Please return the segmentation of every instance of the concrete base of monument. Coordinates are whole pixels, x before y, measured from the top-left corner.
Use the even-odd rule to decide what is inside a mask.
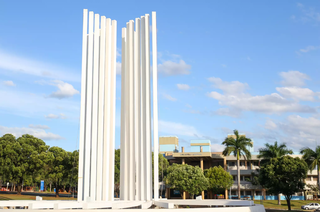
[[[184,211],[199,211],[201,207],[201,211],[207,211],[224,212],[237,210],[237,212],[265,212],[265,209],[263,205],[256,205],[253,201],[239,200],[190,200],[192,199],[184,200],[177,200],[171,199],[169,200],[163,199],[155,201],[125,201],[119,200],[111,202],[89,202],[67,201],[50,201],[42,200],[44,201],[16,200],[0,201],[0,211],[7,209],[6,211],[13,209],[26,209],[39,211],[44,210],[50,209],[62,211],[67,210],[69,211],[73,209],[82,209],[88,211],[97,212],[101,210],[109,209],[116,212],[124,211],[125,212],[132,207],[135,211],[149,209],[148,211],[152,210],[171,211],[181,212]],[[189,206],[188,209],[184,207]]]

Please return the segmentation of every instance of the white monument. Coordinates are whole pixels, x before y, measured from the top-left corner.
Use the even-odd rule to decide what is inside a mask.
[[[83,22],[82,75],[80,129],[79,164],[78,197],[78,201],[114,201],[114,151],[115,147],[116,67],[117,22],[89,11],[89,23],[88,19],[88,11],[84,9]],[[150,42],[149,15],[142,16],[134,21],[130,20],[122,30],[121,111],[121,123],[120,196],[121,200],[147,200],[158,199],[158,157],[154,157],[154,181],[152,181],[152,142],[154,155],[158,155],[158,118],[157,95],[157,58],[156,13],[152,12],[152,69],[153,85],[151,90],[150,75]],[[153,113],[153,131],[151,127],[151,109]],[[151,137],[151,132],[153,132],[153,143]],[[153,98],[150,97],[153,90]],[[151,108],[151,99],[153,99],[152,106]]]
[[[158,199],[158,157],[154,157],[154,189],[152,189],[152,143],[151,132],[153,131],[153,145],[154,155],[158,156],[158,119],[157,96],[157,58],[156,23],[156,13],[152,12],[152,69],[153,85],[151,90],[150,75],[150,31],[149,27],[150,23],[148,14],[140,18],[136,18],[135,22],[131,19],[122,30],[122,70],[121,75],[122,79],[121,106],[121,145],[120,149],[121,153],[120,188],[120,200],[152,200],[154,190],[154,199]],[[151,105],[153,106],[153,130],[151,128]],[[153,91],[153,103],[151,104],[151,91]]]

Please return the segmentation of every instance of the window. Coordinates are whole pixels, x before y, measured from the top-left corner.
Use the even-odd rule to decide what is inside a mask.
[[[235,162],[229,162],[229,166],[235,166]]]
[[[245,166],[245,162],[244,161],[240,161],[240,166]]]
[[[313,177],[313,181],[318,181],[318,177]]]
[[[306,180],[307,181],[311,181],[311,177],[307,177]]]
[[[240,191],[241,196],[245,195],[244,194],[244,191]]]
[[[237,181],[237,176],[233,176],[233,181]]]
[[[237,195],[236,192],[237,191],[232,190],[231,193],[231,195]]]

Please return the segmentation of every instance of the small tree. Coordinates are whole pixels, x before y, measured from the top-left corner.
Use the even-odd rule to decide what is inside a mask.
[[[318,202],[318,197],[319,187],[317,185],[307,184],[306,187],[310,189],[313,193],[316,193],[316,199]]]
[[[188,192],[192,197],[194,194],[198,194],[202,191],[207,189],[209,184],[208,179],[204,176],[203,172],[200,167],[196,167],[189,165],[183,164],[174,164],[168,167],[168,174],[166,179],[166,183],[172,187],[180,191],[181,195],[184,191]]]
[[[205,170],[205,175],[208,180],[209,184],[208,188],[215,194],[219,194],[223,192],[231,187],[233,183],[233,179],[231,175],[220,166],[218,166],[213,167],[209,168],[211,169]]]
[[[305,183],[302,181],[306,178],[308,167],[306,162],[299,158],[293,158],[289,156],[282,156],[284,157],[271,159],[270,162],[265,164],[261,167],[259,177],[259,181],[262,186],[267,189],[272,193],[280,193],[284,194],[288,205],[288,210],[291,210],[290,200],[291,200],[293,194],[300,191],[304,189]]]
[[[252,185],[254,186],[253,191],[253,200],[255,200],[255,193],[254,195],[256,188],[260,188],[260,189],[262,188],[259,181],[259,170],[257,170],[258,174],[254,173],[256,172],[251,172],[251,178],[246,178],[246,181],[251,182]]]

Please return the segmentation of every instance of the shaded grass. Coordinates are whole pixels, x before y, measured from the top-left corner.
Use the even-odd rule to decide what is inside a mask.
[[[285,200],[281,200],[281,205],[278,205],[278,200],[264,200],[262,201],[258,200],[254,200],[255,204],[263,204],[266,209],[281,209],[279,210],[267,210],[269,211],[276,212],[286,210],[288,209],[287,203]],[[303,205],[307,205],[305,204],[317,202],[320,203],[320,201],[310,200],[305,201],[303,200],[292,200],[291,203],[291,208],[292,210],[301,211],[305,211],[307,210],[302,210],[301,207]]]
[[[36,196],[25,195],[9,194],[0,194],[0,201],[3,200],[35,200],[36,198]],[[42,196],[43,200],[76,200],[76,198],[68,197],[62,197],[46,196]]]

